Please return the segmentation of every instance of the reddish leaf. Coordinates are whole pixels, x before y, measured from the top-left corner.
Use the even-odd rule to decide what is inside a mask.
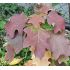
[[[15,54],[14,49],[12,46],[13,45],[7,45],[6,47],[7,53],[5,55],[5,59],[9,62],[11,62],[13,59]]]
[[[6,50],[7,50],[6,56],[5,54],[6,57],[6,60],[8,60],[12,61],[16,52],[16,54],[19,53],[23,48],[23,43],[24,37],[20,35],[18,35],[13,39],[12,39],[8,37],[6,39],[9,45],[9,47],[8,45]],[[14,52],[13,50],[14,48]]]
[[[64,33],[60,34],[51,34],[50,43],[51,47],[50,48],[51,52],[52,50],[53,56],[56,60],[58,59],[60,55],[69,56],[70,56],[70,42],[66,37],[65,39]]]
[[[35,28],[36,27],[37,28],[38,26],[39,28],[41,23],[45,23],[45,19],[40,15],[35,14],[31,16],[30,15],[30,20],[27,22],[33,24]]]
[[[24,37],[20,36],[22,35],[18,35],[13,39],[12,39],[8,37],[6,38],[9,44],[13,46],[12,47],[14,48],[15,53],[19,53],[22,49],[23,47],[23,43]]]
[[[31,29],[27,28],[24,30],[27,34],[27,36],[23,43],[24,47],[26,46],[30,46],[35,47],[35,55],[40,58],[43,56],[46,48],[50,48],[49,47],[48,39],[50,38],[50,36],[49,32],[46,31],[40,28],[39,30],[38,28],[38,31],[33,32]]]
[[[10,21],[5,25],[5,30],[6,28],[7,36],[8,34],[10,38],[13,38],[14,37],[14,33],[17,29],[18,31],[18,33],[21,34],[23,33],[23,28],[24,28],[27,21],[27,17],[22,13],[21,14],[17,14],[11,17]]]
[[[54,32],[57,33],[57,32],[65,29],[65,22],[62,16],[61,16],[56,13],[58,12],[52,11],[48,14],[47,18],[48,24],[53,25],[54,25]]]

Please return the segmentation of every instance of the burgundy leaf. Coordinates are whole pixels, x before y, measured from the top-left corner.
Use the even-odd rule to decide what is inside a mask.
[[[46,49],[46,48],[50,48],[49,47],[48,39],[50,38],[50,36],[49,32],[46,31],[40,28],[40,29],[37,30],[39,31],[32,31],[31,29],[27,28],[24,30],[27,34],[27,36],[23,43],[24,47],[27,46],[35,47],[35,55],[40,58],[43,56]]]
[[[48,15],[47,18],[48,24],[53,25],[54,25],[54,32],[57,33],[57,32],[65,29],[65,22],[62,16],[58,15],[59,14],[55,11],[51,11]]]
[[[60,55],[69,56],[70,56],[70,42],[66,37],[65,39],[64,33],[60,33],[62,34],[51,34],[50,43],[51,46],[50,49],[53,54],[54,58],[57,60],[58,59]]]
[[[38,28],[36,27],[40,27],[41,22],[42,23],[45,23],[45,19],[40,15],[34,14],[35,15],[31,15],[29,20],[28,23],[30,23],[34,25],[34,27]]]
[[[11,17],[10,21],[5,25],[5,29],[7,33],[7,36],[8,34],[10,38],[13,38],[15,34],[14,34],[16,30],[17,30],[19,34],[22,34],[23,32],[23,28],[24,28],[27,21],[27,17],[22,13],[21,14],[17,14]]]
[[[12,39],[8,37],[6,37],[7,43],[8,41],[9,46],[7,46],[7,50],[6,48],[7,52],[6,54],[5,57],[6,55],[6,60],[8,60],[12,61],[15,54],[15,53],[18,54],[23,48],[23,41],[25,37],[21,35],[17,35],[14,39]],[[14,51],[13,52],[13,50],[14,50]]]

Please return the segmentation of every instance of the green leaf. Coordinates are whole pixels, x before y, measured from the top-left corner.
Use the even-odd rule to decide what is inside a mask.
[[[33,8],[34,7],[30,7],[28,8],[24,8],[24,11],[25,15],[29,16],[33,14],[34,13]]]
[[[19,66],[24,64],[26,62],[31,59],[31,50],[30,52],[29,48],[23,48],[19,53],[15,55],[15,58],[18,58],[19,57],[24,59],[18,64],[15,66],[19,65]]]
[[[53,30],[54,28],[51,24],[50,26],[46,20],[45,24],[43,24],[40,26],[44,29],[49,30]]]
[[[5,55],[6,50],[4,49],[6,48],[2,47],[0,49],[0,57],[4,57]]]
[[[5,26],[6,21],[2,20],[1,22],[0,20],[0,29],[4,29],[4,24]]]

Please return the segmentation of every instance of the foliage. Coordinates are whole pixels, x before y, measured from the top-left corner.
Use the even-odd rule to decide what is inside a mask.
[[[53,30],[54,28],[51,24],[50,26],[46,20],[45,24],[43,24],[41,25],[43,29],[49,30]]]
[[[17,4],[11,3],[7,4],[9,3],[5,4],[7,3],[2,3],[4,4],[0,4],[0,16],[1,18],[0,19],[7,19],[13,15],[14,14],[22,12],[24,9],[22,6],[18,6]]]
[[[32,8],[26,9],[24,9],[24,7],[16,5],[18,4],[8,3],[10,4],[6,3],[8,4],[4,3],[6,4],[0,4],[0,65],[2,66],[3,65],[4,66],[9,65],[7,61],[6,63],[4,56],[5,56],[5,51],[6,53],[5,47],[3,47],[4,43],[6,43],[4,39],[4,37],[6,34],[5,33],[4,26],[10,17],[14,14],[20,13],[24,11],[25,11],[26,15],[32,14],[32,10],[33,12]],[[26,49],[22,49],[21,53],[19,53],[19,56],[22,56],[22,54],[25,55],[21,58],[25,57],[23,61],[20,61],[22,62],[18,64],[20,65],[29,60],[31,56],[31,52],[30,54],[29,48],[27,48],[28,50],[26,51],[27,55],[26,56],[24,52],[26,52],[24,50]],[[16,54],[15,57],[17,57]]]
[[[24,65],[27,61],[31,59],[31,50],[30,52],[29,48],[25,48],[23,49],[17,54],[14,56],[18,58],[19,57],[23,59],[19,64],[16,65]]]
[[[0,59],[0,66],[9,66],[8,62],[4,60],[6,59],[3,57],[1,58]]]
[[[33,14],[34,13],[33,6],[32,6],[28,8],[24,8],[24,11],[25,15],[29,16]]]
[[[17,66],[24,65],[25,65],[26,61],[27,63],[29,59],[30,61],[32,56],[30,49],[30,48],[34,48],[34,51],[33,52],[38,59],[40,59],[37,61],[41,62],[39,60],[42,60],[42,57],[44,57],[44,54],[46,50],[49,50],[51,52],[52,56],[55,59],[53,60],[52,60],[50,65],[62,65],[64,63],[60,64],[59,64],[58,59],[59,59],[61,55],[68,56],[70,56],[70,43],[69,45],[70,41],[70,40],[68,40],[65,36],[65,32],[64,34],[65,28],[65,23],[63,17],[59,15],[56,11],[51,11],[47,16],[47,14],[49,10],[49,8],[45,6],[38,11],[38,13],[32,14],[34,13],[33,11],[33,7],[27,9],[23,7],[19,6],[16,4],[0,4],[0,11],[1,9],[0,14],[0,42],[1,40],[0,45],[0,65],[9,65],[8,62],[6,62],[4,57],[6,52],[11,53],[8,51],[12,51],[11,49],[15,49],[13,51],[15,52],[14,55],[16,56],[13,56],[15,61],[14,60],[15,64],[13,65],[19,65]],[[5,49],[5,47],[4,48],[3,45],[5,42],[4,38],[3,38],[5,35],[5,31],[6,30],[7,35],[6,35],[8,38],[6,39],[10,39],[6,42],[11,45],[12,45],[12,48],[9,47],[9,48],[10,49]],[[67,65],[70,65],[70,58],[65,64]],[[48,60],[49,58],[47,60],[48,63],[46,64],[49,65],[50,61]],[[19,58],[23,59],[20,61],[15,59],[19,59]],[[25,14],[25,15],[22,13],[21,15],[21,11],[22,12],[26,13]],[[4,24],[5,25],[5,29],[4,31]],[[10,19],[8,22],[9,17]],[[8,47],[7,45],[6,48],[8,48]],[[12,53],[9,55],[14,54]],[[7,58],[10,56],[8,55],[7,55],[8,57]],[[10,27],[11,25],[12,27],[12,28]],[[16,32],[17,29],[17,34]],[[46,11],[45,9],[46,7]],[[34,59],[36,59],[35,57]],[[42,10],[43,9],[45,10]],[[15,14],[17,15],[14,15]]]

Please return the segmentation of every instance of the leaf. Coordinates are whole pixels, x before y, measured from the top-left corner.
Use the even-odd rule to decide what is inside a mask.
[[[17,14],[17,15],[12,16],[10,20],[5,26],[5,27],[7,34],[6,39],[8,43],[9,45],[10,43],[11,48],[10,46],[8,50],[7,48],[6,60],[7,59],[11,61],[13,58],[16,52],[17,55],[22,49],[23,47],[23,39],[24,41],[23,33],[23,29],[25,26],[26,21],[27,23],[27,19],[25,15],[21,14]],[[14,53],[13,54],[12,49],[14,49]],[[11,51],[11,55],[9,56],[9,53]],[[10,57],[13,56],[12,59]],[[11,28],[11,26],[12,26],[12,27]],[[16,30],[17,30],[17,31],[16,32]],[[9,50],[10,50],[10,51],[9,51]]]
[[[17,14],[11,17],[10,21],[5,25],[5,29],[7,33],[7,34],[10,38],[14,38],[15,34],[16,29],[20,35],[21,34],[22,36],[23,32],[23,28],[24,28],[27,21],[28,20],[26,16],[22,13],[21,14]],[[11,26],[12,26],[12,27],[11,28]]]
[[[15,65],[21,62],[22,60],[22,58],[15,58],[8,64],[11,65]]]
[[[51,52],[49,51],[45,51],[45,53],[43,57],[41,58],[43,59],[40,59],[36,57],[35,56],[33,53],[32,58],[32,62],[33,60],[32,64],[36,66],[47,66],[51,63],[48,61],[51,57]]]
[[[4,29],[4,24],[5,26],[6,21],[2,20],[0,22],[0,29]]]
[[[47,21],[49,25],[53,25],[54,27],[54,33],[58,33],[56,32],[61,31],[65,29],[65,22],[62,16],[58,15],[59,14],[55,11],[51,11],[48,15],[47,17]]]
[[[58,56],[64,55],[65,57],[70,56],[70,40],[69,40],[66,38],[65,37],[64,33],[58,34],[53,34],[52,32],[51,37],[49,41],[51,46],[50,47],[50,51],[51,51],[54,58],[56,60],[60,57]]]
[[[23,32],[27,33],[27,36],[23,43],[23,47],[30,46],[35,47],[35,55],[40,58],[43,56],[46,49],[46,48],[50,48],[49,47],[48,39],[50,38],[50,33],[40,28],[41,29],[39,29],[35,32],[34,33],[31,29],[27,28],[23,30],[25,31]]]
[[[5,55],[5,50],[2,46],[0,49],[0,57],[4,57]]]
[[[32,16],[31,14],[29,21],[27,22],[33,24],[33,26],[37,28],[40,27],[40,24],[45,22],[45,20],[41,15],[33,14]]]
[[[6,40],[7,40],[8,44],[10,44],[11,48],[9,47],[9,49],[6,49],[7,52],[9,52],[12,51],[12,49],[14,49],[14,53],[13,52],[11,52],[11,55],[13,55],[14,54],[15,55],[16,54],[17,57],[19,55],[19,57],[23,57],[23,58],[26,57],[25,60],[29,60],[31,58],[31,52],[29,51],[29,48],[25,48],[23,47],[23,41],[24,41],[24,38],[21,36],[19,35],[16,36],[16,38],[13,39],[10,39],[9,37],[6,37]],[[6,59],[8,59],[9,58],[9,60],[11,60],[12,62],[13,58],[11,59],[8,53]],[[10,49],[10,51],[9,50]],[[24,48],[24,49],[23,49]],[[27,54],[27,55],[26,55]],[[5,56],[6,56],[6,55]]]
[[[27,61],[31,59],[31,53],[30,48],[23,48],[19,53],[14,56],[17,57],[23,58],[23,62],[25,63]]]

